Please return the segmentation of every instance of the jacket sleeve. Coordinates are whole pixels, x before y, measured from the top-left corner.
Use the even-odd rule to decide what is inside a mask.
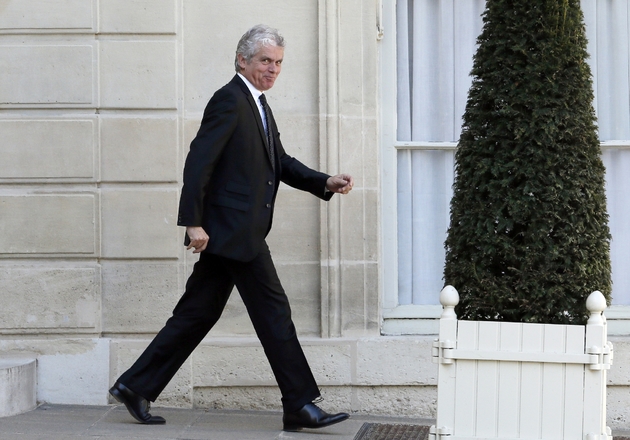
[[[236,97],[228,90],[224,88],[217,91],[213,96],[206,107],[199,131],[190,146],[190,150],[185,161],[183,176],[183,185],[180,200],[178,219],[177,224],[181,226],[200,226],[202,222],[204,198],[208,190],[208,186],[211,176],[223,150],[236,128],[238,120]]]
[[[334,193],[326,191],[326,182],[330,175],[311,169],[293,157],[289,156],[282,147],[281,142],[280,145],[279,153],[282,170],[281,181],[297,189],[309,192],[321,199],[327,201],[331,199]]]

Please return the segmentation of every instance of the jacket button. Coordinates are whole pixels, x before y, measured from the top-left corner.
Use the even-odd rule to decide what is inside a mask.
[[[271,204],[266,204],[266,206],[267,208],[271,208]]]
[[[268,181],[268,185],[271,185],[269,186],[273,185],[273,182],[272,181]]]

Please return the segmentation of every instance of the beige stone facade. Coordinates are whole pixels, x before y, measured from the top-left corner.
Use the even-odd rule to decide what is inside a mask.
[[[242,0],[7,0],[0,3],[0,298],[0,356],[29,354],[37,358],[39,402],[106,405],[110,383],[131,364],[171,314],[196,258],[183,247],[183,230],[175,225],[183,162],[210,95],[234,76],[233,59],[237,40],[248,27],[261,22],[278,28],[287,40],[282,76],[268,95],[288,153],[327,173],[348,172],[356,178],[352,194],[326,202],[281,185],[273,228],[268,241],[290,301],[299,335],[328,407],[355,412],[432,417],[435,409],[436,369],[430,358],[432,336],[381,336],[382,314],[381,199],[379,150],[380,81],[379,0],[306,0],[253,2]],[[279,393],[241,301],[235,291],[221,319],[157,401],[157,405],[218,408],[280,409]],[[621,406],[628,401],[624,388],[613,388],[609,406],[620,427],[627,423]],[[626,368],[615,359],[615,370],[609,375],[613,384],[628,385]],[[619,339],[623,360],[627,341]]]

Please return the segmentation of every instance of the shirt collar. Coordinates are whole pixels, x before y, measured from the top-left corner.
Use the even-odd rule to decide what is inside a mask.
[[[263,92],[262,92],[255,88],[247,78],[240,73],[237,72],[237,74],[243,81],[246,85],[250,91],[250,92],[256,101],[258,101],[258,99]]]

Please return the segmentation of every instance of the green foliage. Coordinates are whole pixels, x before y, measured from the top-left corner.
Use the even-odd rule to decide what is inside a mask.
[[[591,75],[587,62],[586,40],[579,0],[488,0],[484,14],[484,26],[472,69],[473,82],[469,93],[462,131],[456,155],[456,176],[446,248],[445,282],[459,290],[460,302],[456,310],[460,319],[583,324],[587,317],[585,302],[591,291],[600,290],[610,302],[611,285],[609,250],[610,237],[604,183],[605,170],[602,162],[594,112]]]

